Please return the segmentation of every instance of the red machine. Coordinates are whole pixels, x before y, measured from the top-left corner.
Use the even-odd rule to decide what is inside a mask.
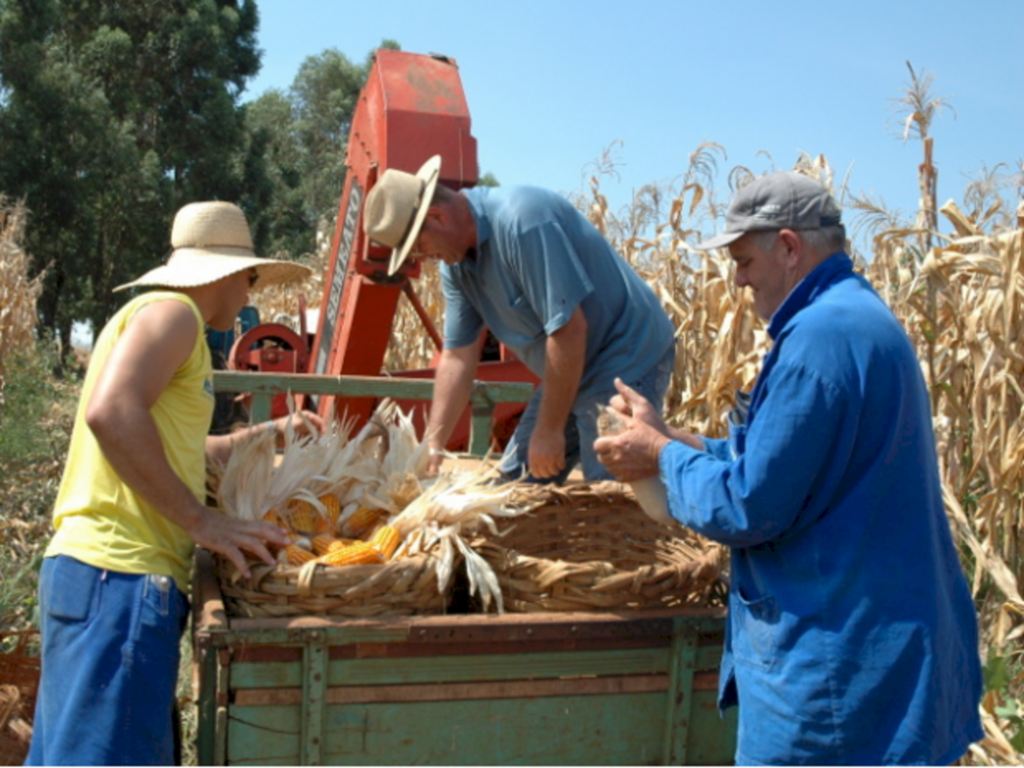
[[[441,182],[454,189],[474,186],[478,182],[477,142],[470,132],[470,119],[456,63],[447,57],[415,54],[379,49],[354,113],[347,152],[347,171],[324,284],[325,290],[312,349],[306,352],[306,332],[282,340],[282,326],[258,326],[237,341],[229,364],[235,369],[343,375],[380,376],[399,299],[405,293],[440,352],[441,338],[417,298],[412,281],[420,276],[419,264],[410,261],[395,276],[387,276],[389,250],[371,244],[362,229],[362,206],[367,193],[386,169],[395,168],[413,173],[433,154],[442,155]],[[536,377],[509,351],[502,346],[481,363],[476,377],[481,381],[536,382]],[[496,407],[494,439],[500,446],[512,432],[524,405],[509,404]],[[365,398],[336,404],[336,412],[358,417],[360,422],[371,414],[376,402]],[[283,341],[288,354],[273,353],[273,361],[251,346],[271,337]],[[468,438],[468,414],[462,418],[448,445],[452,450],[464,449]],[[426,403],[402,403],[403,410],[414,411],[422,429]],[[433,367],[423,370],[388,372],[390,376],[433,377]],[[325,397],[316,407],[325,416],[330,407]]]

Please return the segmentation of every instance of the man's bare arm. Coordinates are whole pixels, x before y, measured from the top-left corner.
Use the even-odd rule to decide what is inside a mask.
[[[243,573],[249,574],[242,551],[249,552],[271,564],[273,560],[266,543],[287,544],[286,535],[276,526],[259,522],[235,520],[204,506],[170,466],[155,422],[150,411],[176,371],[191,353],[199,330],[197,320],[189,307],[180,301],[170,300],[152,304],[140,310],[118,341],[99,376],[87,406],[86,420],[107,460],[122,479],[161,514],[184,529],[196,543],[229,557]]]
[[[548,337],[546,344],[546,363],[543,386],[543,392],[535,427],[531,437],[528,456],[530,472],[536,478],[552,477],[565,468],[565,426],[578,391],[584,368],[586,350],[587,322],[581,308],[577,307],[567,323]]]
[[[469,401],[472,391],[472,385],[479,363],[480,343],[476,342],[463,347],[443,350],[436,370],[434,389],[429,418],[425,434],[431,450],[431,455],[428,462],[428,471],[435,474],[440,467],[443,459],[441,453]]]

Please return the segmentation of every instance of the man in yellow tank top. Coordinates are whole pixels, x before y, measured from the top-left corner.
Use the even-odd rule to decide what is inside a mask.
[[[115,290],[133,287],[156,288],[132,299],[109,321],[96,340],[84,385],[54,514],[56,532],[47,550],[39,581],[43,667],[28,765],[117,765],[171,764],[174,758],[172,712],[178,671],[180,638],[188,615],[187,589],[193,549],[196,544],[228,557],[247,575],[246,554],[274,563],[267,546],[287,544],[285,532],[270,523],[237,520],[205,506],[206,456],[225,461],[235,443],[267,428],[304,427],[298,416],[281,417],[275,425],[258,425],[230,435],[208,436],[214,404],[211,358],[203,327],[230,330],[251,289],[302,279],[309,270],[291,262],[257,258],[243,211],[228,202],[187,204],[175,217],[172,232],[173,251],[166,264]],[[324,423],[314,414],[305,415],[321,431]]]

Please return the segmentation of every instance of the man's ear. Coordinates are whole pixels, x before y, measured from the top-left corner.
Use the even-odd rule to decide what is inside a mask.
[[[797,266],[801,261],[804,254],[804,244],[798,233],[791,229],[781,229],[778,236],[780,245],[785,248],[784,258],[789,266]]]

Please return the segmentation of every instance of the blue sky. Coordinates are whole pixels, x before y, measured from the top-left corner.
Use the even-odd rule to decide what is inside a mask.
[[[704,141],[716,142],[727,150],[718,182],[725,186],[725,171],[739,164],[757,171],[792,167],[799,153],[824,154],[854,193],[868,193],[895,209],[915,210],[920,142],[901,140],[893,102],[910,80],[905,61],[934,76],[934,94],[945,97],[954,110],[941,112],[932,128],[939,175],[939,202],[960,198],[971,173],[1003,163],[1017,171],[1024,154],[1024,0],[980,0],[971,4],[948,0],[835,3],[788,0],[773,3],[718,0],[519,0],[501,3],[480,0],[258,0],[263,70],[249,85],[243,99],[290,85],[304,59],[333,47],[358,63],[385,38],[395,39],[406,52],[447,54],[458,62],[483,172],[492,172],[503,185],[534,184],[565,193],[585,191],[590,165],[612,144],[620,179],[604,181],[602,189],[616,209],[644,184],[670,182],[686,169],[688,156]]]

